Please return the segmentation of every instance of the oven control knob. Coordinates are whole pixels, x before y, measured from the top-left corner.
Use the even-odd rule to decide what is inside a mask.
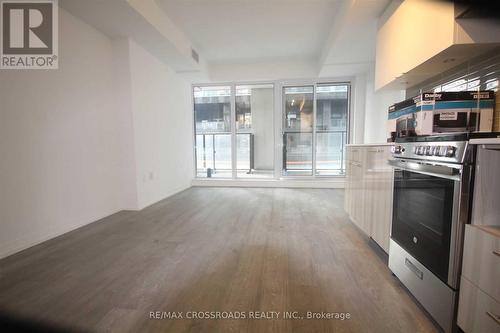
[[[436,152],[436,156],[445,156],[446,152],[446,146],[438,146]]]
[[[445,150],[445,156],[448,157],[454,157],[455,155],[456,148],[453,146],[447,146]]]
[[[400,154],[405,150],[401,147],[403,146],[397,145],[399,146],[395,146],[392,148],[392,152],[395,154]]]
[[[418,241],[417,237],[414,236],[413,239],[413,241],[416,245]]]
[[[439,156],[440,154],[440,146],[434,146],[433,153],[434,156]]]
[[[423,155],[424,153],[424,146],[419,146],[418,148],[417,155]]]
[[[425,155],[430,156],[432,155],[431,146],[427,146],[425,149]]]

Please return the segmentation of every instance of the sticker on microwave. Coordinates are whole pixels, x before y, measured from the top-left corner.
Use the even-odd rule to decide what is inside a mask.
[[[456,112],[441,112],[439,116],[439,120],[443,121],[446,120],[457,120],[458,118],[458,113]]]

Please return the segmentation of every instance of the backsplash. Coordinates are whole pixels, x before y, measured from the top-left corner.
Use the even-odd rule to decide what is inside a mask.
[[[495,91],[495,107],[493,125],[493,131],[500,131],[500,95],[498,91],[500,76],[500,47],[496,49],[481,56],[471,60],[452,69],[434,77],[416,86],[406,90],[406,97],[409,98],[418,94],[422,91],[432,91],[436,92],[447,91],[490,90]]]

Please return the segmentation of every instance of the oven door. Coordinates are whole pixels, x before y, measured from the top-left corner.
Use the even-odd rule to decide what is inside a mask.
[[[453,288],[458,286],[458,271],[463,227],[460,223],[462,182],[463,170],[462,165],[444,164],[432,164],[399,159],[389,162],[395,167],[394,172],[393,216],[391,238],[439,278]]]

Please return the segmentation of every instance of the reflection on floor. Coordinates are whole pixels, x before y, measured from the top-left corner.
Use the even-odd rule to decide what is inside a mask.
[[[237,177],[240,178],[253,179],[251,178],[258,179],[265,179],[274,178],[274,170],[252,170],[251,172],[247,170],[237,170]],[[206,170],[204,171],[202,170],[197,172],[197,177],[202,178],[208,178],[209,173],[211,178],[232,178],[232,170],[216,170],[216,172],[210,171],[208,174]]]
[[[321,170],[317,169],[316,172],[316,176],[327,176],[332,177],[345,176],[345,170],[335,169],[323,169]],[[312,176],[313,172],[312,169],[306,170],[297,170],[289,169],[283,172],[284,176]]]
[[[4,312],[84,331],[147,332],[427,332],[437,332],[435,327],[388,269],[384,258],[378,255],[367,238],[349,221],[343,209],[343,191],[326,189],[192,188],[138,212],[122,212],[31,248],[0,261],[0,309]],[[231,313],[240,319],[195,319],[193,313],[197,316],[217,316],[223,313]],[[316,320],[306,319],[309,312],[328,315],[334,318]],[[165,318],[168,312],[176,312],[176,317]],[[285,310],[292,319],[285,319]]]

